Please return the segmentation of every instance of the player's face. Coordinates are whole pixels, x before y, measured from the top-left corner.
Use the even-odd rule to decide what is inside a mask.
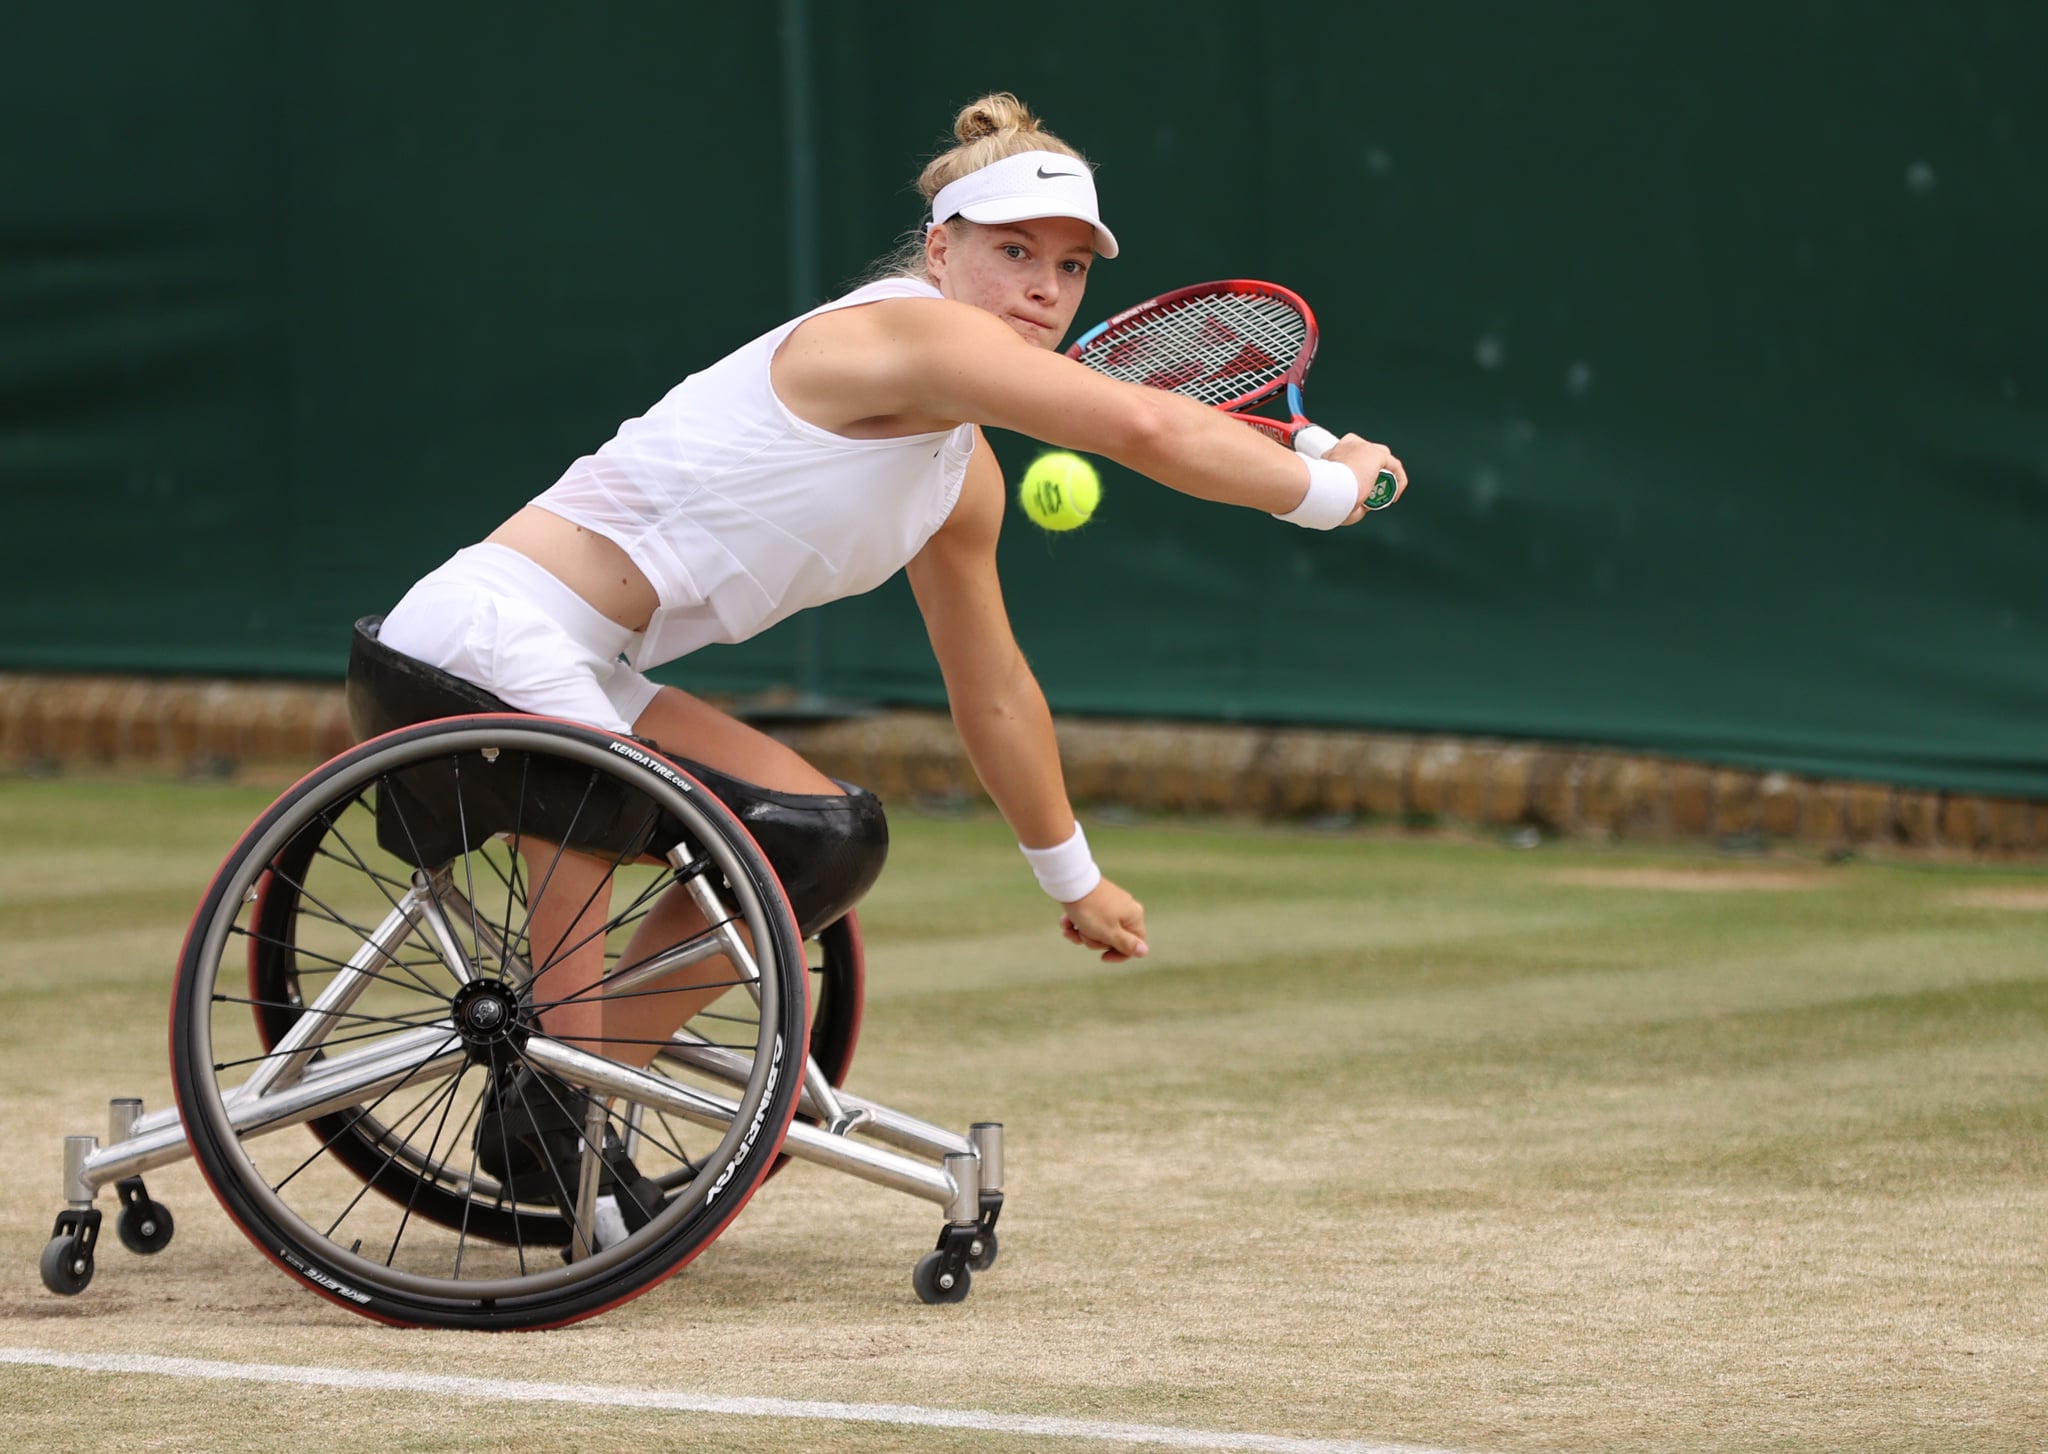
[[[935,279],[943,295],[994,313],[1029,343],[1049,349],[1057,347],[1073,322],[1084,293],[1088,271],[1093,262],[1093,229],[1084,221],[1067,218],[1047,218],[1007,224],[941,225],[933,234],[945,233],[927,253]]]

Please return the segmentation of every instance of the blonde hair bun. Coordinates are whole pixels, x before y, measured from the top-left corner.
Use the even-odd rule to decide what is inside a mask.
[[[999,92],[986,95],[964,106],[956,115],[953,132],[958,144],[937,156],[923,169],[916,186],[928,204],[945,185],[1012,155],[1035,150],[1053,151],[1087,162],[1080,152],[1047,130],[1028,106],[1012,93]]]
[[[962,108],[955,120],[953,131],[956,140],[965,145],[1009,131],[1033,135],[1042,129],[1038,119],[1023,102],[1012,93],[998,92],[982,97]]]

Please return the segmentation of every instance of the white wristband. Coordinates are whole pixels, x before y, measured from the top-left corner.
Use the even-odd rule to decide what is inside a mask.
[[[1052,848],[1034,849],[1020,844],[1020,850],[1029,862],[1040,886],[1053,898],[1065,905],[1084,897],[1100,884],[1103,876],[1093,860],[1084,832],[1077,821],[1072,837]]]
[[[1357,477],[1346,465],[1333,461],[1302,456],[1308,471],[1308,489],[1301,502],[1291,511],[1274,516],[1279,520],[1312,529],[1327,530],[1340,526],[1357,508],[1359,493]]]

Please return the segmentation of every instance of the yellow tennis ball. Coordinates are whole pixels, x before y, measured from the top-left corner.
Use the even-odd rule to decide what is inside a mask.
[[[1073,453],[1056,451],[1041,456],[1029,466],[1020,484],[1019,503],[1030,520],[1049,531],[1070,531],[1088,522],[1100,501],[1100,479],[1096,468],[1086,459]]]

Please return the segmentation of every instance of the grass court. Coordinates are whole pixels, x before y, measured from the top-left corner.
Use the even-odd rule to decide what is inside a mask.
[[[1027,1414],[1467,1451],[2036,1451],[2048,1443],[2048,877],[2039,866],[1912,865],[1557,845],[1517,852],[1492,841],[1196,821],[1090,826],[1105,868],[1147,903],[1152,958],[1109,968],[1064,944],[999,820],[895,814],[892,865],[864,908],[870,995],[852,1088],[940,1123],[1006,1122],[1009,1195],[999,1261],[960,1307],[920,1306],[907,1274],[937,1230],[930,1206],[802,1164],[770,1182],[716,1245],[669,1283],[597,1320],[543,1335],[400,1332],[355,1319],[288,1282],[228,1222],[188,1162],[148,1176],[179,1222],[171,1247],[144,1260],[104,1236],[94,1285],[70,1301],[45,1293],[34,1266],[59,1204],[62,1134],[103,1131],[109,1095],[168,1104],[167,1003],[179,943],[202,886],[271,789],[161,781],[7,779],[0,798],[0,1347],[411,1371]],[[0,1365],[2,1421],[22,1447],[251,1450],[1038,1449],[1033,1436],[313,1389],[136,1377]]]

